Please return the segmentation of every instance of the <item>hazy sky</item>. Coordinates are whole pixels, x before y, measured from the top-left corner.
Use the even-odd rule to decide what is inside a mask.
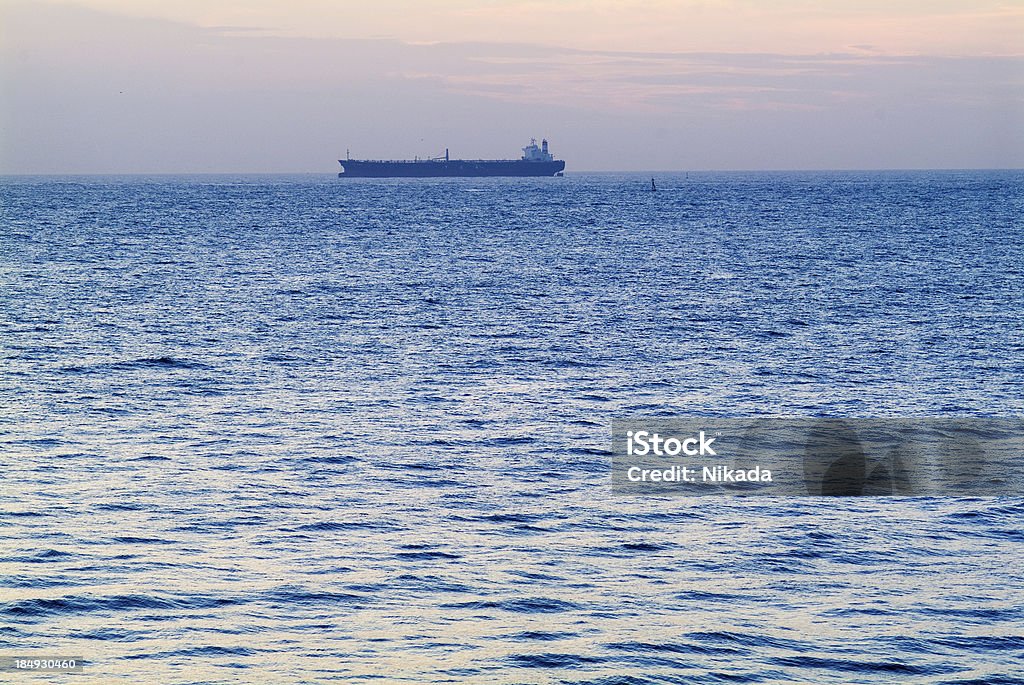
[[[531,137],[545,136],[570,170],[1024,167],[1024,2],[967,1],[657,0],[289,0],[80,0],[62,3],[0,0],[0,173],[70,173],[335,171],[338,156],[398,158],[441,154],[446,146],[458,157],[513,157]]]

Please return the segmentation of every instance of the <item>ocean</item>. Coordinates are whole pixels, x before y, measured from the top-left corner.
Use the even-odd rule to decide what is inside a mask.
[[[80,674],[0,674],[18,683],[560,683],[614,685],[681,683],[1024,683],[1024,498],[690,498],[623,495],[610,486],[611,421],[627,416],[1012,416],[1024,413],[1024,172],[1019,171],[656,174],[657,193],[646,174],[576,174],[550,179],[339,179],[319,176],[5,177],[0,192],[0,655],[73,656],[85,663]]]

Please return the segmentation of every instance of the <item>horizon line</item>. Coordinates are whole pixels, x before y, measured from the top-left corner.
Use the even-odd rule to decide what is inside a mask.
[[[1023,167],[920,167],[838,168],[793,168],[747,169],[739,168],[717,169],[660,169],[638,170],[583,170],[563,172],[563,177],[572,176],[621,174],[626,175],[671,174],[763,173],[858,173],[905,172],[1024,172]],[[337,172],[303,171],[138,171],[130,172],[0,172],[0,179],[82,177],[163,177],[186,176],[304,176],[318,177],[322,176],[337,177]],[[525,178],[513,176],[493,176],[487,177],[454,176],[450,177],[423,177],[449,180],[463,178]],[[380,177],[372,180],[384,180],[404,177]],[[544,176],[532,178],[549,178]]]

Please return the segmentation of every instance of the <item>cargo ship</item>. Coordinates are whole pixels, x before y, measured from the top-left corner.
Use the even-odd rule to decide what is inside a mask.
[[[407,160],[355,160],[348,158],[339,161],[342,171],[338,174],[338,178],[355,177],[473,177],[492,176],[525,177],[562,175],[565,165],[564,160],[556,160],[549,151],[547,139],[543,140],[539,148],[535,139],[531,139],[530,144],[523,148],[523,156],[517,160],[466,160],[450,159],[447,148],[443,157]]]

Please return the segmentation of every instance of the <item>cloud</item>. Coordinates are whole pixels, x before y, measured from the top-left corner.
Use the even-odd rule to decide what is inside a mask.
[[[991,54],[1024,55],[1024,6],[1004,0],[901,0],[897,2],[882,0],[560,0],[376,0],[369,2],[326,0],[218,0],[65,0],[80,5],[118,13],[174,20],[198,25],[260,26],[284,36],[347,38],[383,37],[410,42],[514,41],[586,49],[692,52],[745,52],[810,54],[843,50],[848,45],[871,44],[879,53],[950,55]]]
[[[524,43],[469,42],[413,44],[396,40],[272,37],[226,25],[207,27],[43,4],[7,5],[0,51],[0,169],[7,171],[278,171],[327,169],[345,148],[370,156],[399,157],[432,155],[449,146],[465,156],[494,157],[515,154],[523,139],[548,134],[577,169],[680,168],[814,168],[1024,165],[1024,142],[1018,126],[1024,112],[1024,57],[958,57],[878,55],[863,49],[841,53],[805,54],[591,50]]]
[[[514,55],[500,54],[501,47],[491,46],[486,56],[464,47],[460,59],[444,71],[429,71],[430,58],[419,61],[417,68],[401,72],[403,77],[430,81],[452,92],[531,103],[563,102],[572,105],[630,111],[713,111],[717,109],[787,110],[826,111],[858,99],[887,99],[915,94],[933,103],[940,101],[952,106],[983,100],[993,104],[1019,102],[1024,89],[1024,57],[888,57],[858,53],[811,55],[705,53],[623,53],[603,51],[561,50],[537,47],[532,55],[519,46]]]

